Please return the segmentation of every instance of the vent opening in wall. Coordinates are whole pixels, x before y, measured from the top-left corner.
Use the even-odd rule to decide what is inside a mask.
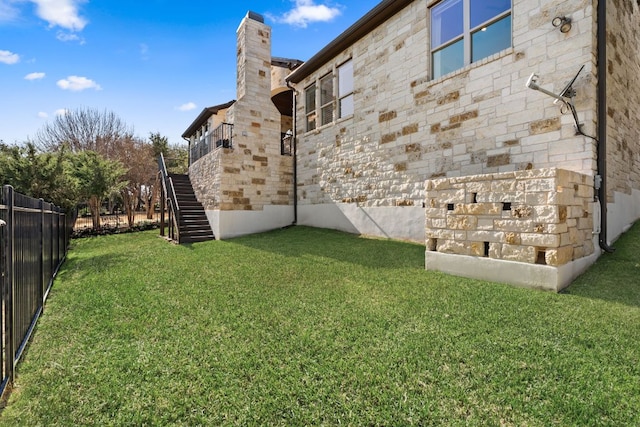
[[[490,243],[488,242],[484,242],[484,257],[489,257],[490,245]]]
[[[512,203],[510,202],[503,202],[502,210],[504,211],[508,211],[512,209],[511,208]]]
[[[472,203],[478,203],[477,200],[477,193],[472,193]]]
[[[546,265],[546,251],[544,250],[538,250],[537,253],[536,264]]]
[[[436,251],[437,249],[437,239],[435,238],[429,238],[427,241],[427,250],[430,251]]]
[[[448,211],[452,211],[456,208],[455,207],[453,203],[451,203],[447,205],[447,209]]]

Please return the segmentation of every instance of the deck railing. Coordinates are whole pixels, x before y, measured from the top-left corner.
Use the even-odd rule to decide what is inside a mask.
[[[232,136],[233,130],[233,124],[227,123],[222,123],[217,128],[205,135],[202,139],[198,141],[190,147],[190,164],[192,164],[204,156],[208,154],[217,148],[233,148],[233,140]]]

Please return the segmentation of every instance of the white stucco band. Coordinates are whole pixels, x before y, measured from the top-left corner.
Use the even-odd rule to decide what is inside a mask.
[[[456,255],[430,251],[425,251],[425,265],[427,270],[433,270],[459,276],[508,284],[533,289],[538,289],[558,292],[566,287],[589,267],[597,259],[601,252],[597,250],[588,257],[581,258],[558,267],[470,256]],[[593,243],[597,245],[597,239],[594,239]]]
[[[424,208],[412,206],[394,207],[366,207],[353,203],[324,203],[326,204],[304,205],[298,207],[298,224],[322,228],[329,228],[369,236],[380,236],[389,238],[419,242],[424,242]]]
[[[259,233],[284,227],[292,224],[294,219],[293,210],[292,206],[265,206],[263,210],[259,211],[245,211],[233,210],[229,211],[213,210],[207,210],[206,213],[216,239],[227,239],[249,234]]]
[[[614,192],[614,199],[616,202],[607,204],[607,232],[608,244],[610,244],[618,238],[623,233],[627,231],[640,216],[640,191],[633,189],[631,194],[626,194],[619,192]]]

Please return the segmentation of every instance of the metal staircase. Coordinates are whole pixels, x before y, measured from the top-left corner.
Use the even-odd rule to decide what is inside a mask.
[[[179,243],[191,243],[211,240],[215,238],[202,205],[196,197],[188,175],[178,174],[168,174],[162,153],[161,153],[158,159],[159,171],[162,185],[161,210],[161,225],[160,229],[161,235],[165,237],[165,210],[168,214],[168,238]]]
[[[188,243],[205,241],[215,239],[202,204],[197,200],[191,183],[188,175],[174,174],[169,174],[170,179],[172,180],[176,198],[180,213],[178,226],[179,228],[179,243]]]

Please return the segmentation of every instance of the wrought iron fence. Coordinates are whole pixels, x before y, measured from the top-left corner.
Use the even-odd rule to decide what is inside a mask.
[[[2,294],[2,308],[0,314],[2,321],[2,331],[0,359],[2,379],[0,383],[0,394],[3,394],[15,376],[15,366],[19,360],[41,313],[57,272],[66,256],[70,236],[74,220],[74,215],[67,216],[64,211],[50,203],[14,192],[12,186],[3,186],[0,201],[0,286]]]
[[[225,123],[221,123],[217,128],[205,135],[202,139],[191,146],[190,151],[190,164],[192,164],[202,157],[219,147],[228,148],[233,148],[233,142],[232,136],[233,130],[233,124]]]

